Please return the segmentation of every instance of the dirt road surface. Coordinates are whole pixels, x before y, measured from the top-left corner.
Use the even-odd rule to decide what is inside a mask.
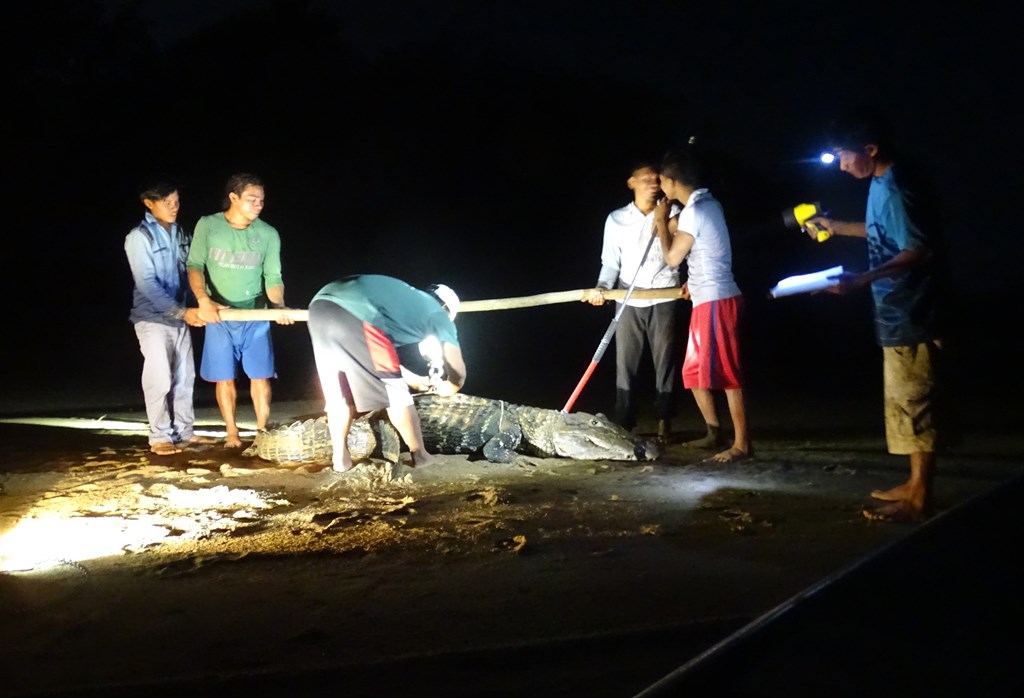
[[[3,470],[0,474],[0,661],[6,695],[232,695],[271,690],[299,695],[632,696],[711,646],[810,586],[913,534],[920,525],[872,523],[861,515],[871,489],[898,484],[906,475],[906,460],[888,455],[871,406],[858,418],[824,420],[812,404],[806,420],[776,411],[758,415],[755,458],[732,466],[703,462],[706,454],[672,444],[655,463],[597,462],[522,457],[507,465],[450,455],[426,469],[372,460],[343,475],[322,466],[283,466],[209,444],[164,458],[149,453],[139,413],[77,414],[70,423],[10,419],[1,424]],[[943,459],[939,485],[939,516],[989,492],[1021,471],[1017,438],[977,432]],[[280,420],[312,412],[310,403],[275,404]],[[201,413],[200,433],[217,434],[216,414]]]

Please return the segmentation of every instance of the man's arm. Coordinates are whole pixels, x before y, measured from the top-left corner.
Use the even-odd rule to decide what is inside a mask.
[[[669,202],[663,198],[655,207],[654,224],[655,233],[659,239],[666,264],[675,268],[681,264],[692,247],[695,239],[691,233],[678,229],[678,215],[669,219]]]
[[[272,228],[274,234],[269,237],[268,248],[263,263],[263,273],[267,299],[272,308],[282,309],[287,307],[284,298],[284,287],[282,273],[280,235]],[[276,319],[277,324],[288,325],[294,324],[294,318],[282,316]]]
[[[825,289],[830,292],[842,295],[868,286],[876,280],[893,276],[903,273],[914,267],[926,262],[931,256],[931,252],[927,248],[919,247],[903,250],[891,259],[875,268],[862,272],[845,272],[836,276],[838,285]]]
[[[266,291],[267,298],[272,308],[282,309],[287,307],[284,298],[284,284],[267,288]],[[277,324],[288,325],[294,324],[294,319],[289,316],[282,315],[276,319]]]
[[[189,286],[197,300],[199,319],[205,323],[218,323],[222,321],[219,314],[219,308],[223,307],[214,302],[206,292],[206,286],[205,275],[203,271],[198,269],[188,268],[188,275]]]
[[[125,239],[125,252],[135,286],[153,305],[156,310],[165,315],[176,320],[184,320],[185,310],[164,288],[157,279],[153,248],[149,238],[143,228],[139,227],[131,231]]]
[[[605,302],[604,291],[614,288],[620,274],[621,262],[621,247],[615,242],[613,233],[610,229],[611,221],[611,215],[606,220],[602,246],[601,260],[602,264],[596,286],[586,292],[581,300],[595,306],[602,306]]]
[[[197,302],[199,319],[205,323],[217,323],[221,322],[219,311],[220,306],[211,299],[206,288],[205,270],[208,251],[207,238],[207,223],[204,218],[200,218],[195,228],[186,263],[189,286]]]
[[[447,342],[442,342],[442,354],[446,379],[442,381],[433,381],[428,377],[417,374],[403,366],[399,367],[406,384],[415,392],[430,392],[442,396],[450,396],[459,392],[465,383],[467,373],[465,363],[460,348]]]
[[[671,244],[666,245],[666,237],[661,238],[664,259],[669,266],[677,266],[681,264],[692,248],[696,238],[689,232],[682,230],[676,230],[671,240]]]
[[[432,382],[429,387],[433,393],[445,397],[452,396],[460,391],[466,381],[466,368],[460,348],[447,342],[443,342],[443,350],[444,368],[446,380],[438,382]]]
[[[467,370],[460,347],[444,341],[443,346],[444,359],[447,382],[453,387],[452,394],[459,391],[464,386],[467,376]]]
[[[841,221],[832,219],[825,217],[819,216],[808,219],[807,223],[812,224],[824,229],[832,235],[836,235],[863,238],[867,237],[866,227],[864,221]],[[813,239],[817,239],[817,232],[807,225],[805,228],[808,235]]]

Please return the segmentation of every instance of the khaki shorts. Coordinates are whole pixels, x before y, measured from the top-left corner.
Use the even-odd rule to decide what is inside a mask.
[[[935,406],[935,374],[934,365],[936,348],[930,343],[923,343],[913,346],[883,347],[883,374],[886,439],[889,453],[903,455],[920,452],[931,452],[935,450],[937,436]]]

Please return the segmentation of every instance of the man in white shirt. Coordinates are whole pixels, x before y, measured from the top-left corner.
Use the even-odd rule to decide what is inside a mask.
[[[696,155],[690,150],[678,150],[665,155],[660,168],[661,185],[666,197],[656,205],[654,213],[656,231],[667,263],[678,264],[687,261],[688,278],[682,296],[692,300],[688,340],[681,373],[684,388],[690,389],[707,426],[707,436],[687,443],[689,447],[716,449],[725,445],[712,391],[721,390],[725,393],[734,431],[733,445],[706,460],[727,463],[750,458],[752,451],[747,429],[739,328],[744,306],[742,294],[733,277],[731,243],[722,206],[703,185],[703,177]],[[683,206],[677,217],[670,217],[669,200],[674,200]]]
[[[676,407],[677,363],[676,334],[678,304],[675,299],[630,299],[622,312],[615,328],[616,372],[615,421],[628,430],[636,427],[637,407],[637,377],[645,346],[649,348],[653,362],[655,381],[655,414],[658,420],[658,437],[669,440]],[[612,212],[606,217],[599,277],[596,287],[586,293],[583,301],[599,307],[605,303],[605,291],[615,288],[626,289],[632,284],[635,289],[671,288],[679,286],[679,267],[666,264],[660,244],[652,243],[654,210],[661,193],[657,165],[641,161],[632,168],[626,183],[634,197],[632,202]]]

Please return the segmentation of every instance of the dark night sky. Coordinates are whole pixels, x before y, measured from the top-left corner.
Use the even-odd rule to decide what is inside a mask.
[[[732,228],[736,273],[751,302],[752,370],[769,383],[782,359],[843,346],[858,365],[874,361],[866,299],[794,298],[764,302],[765,291],[781,277],[843,263],[856,268],[866,264],[861,244],[843,240],[820,246],[781,226],[780,211],[802,201],[820,201],[837,216],[862,214],[866,184],[806,161],[817,154],[827,119],[844,105],[876,100],[889,114],[904,150],[929,172],[941,196],[945,242],[954,252],[954,281],[965,304],[1023,290],[1014,266],[1023,249],[1014,211],[1019,143],[1009,128],[1018,78],[1009,18],[990,9],[923,14],[910,3],[565,3],[524,2],[454,3],[202,2],[41,2],[4,9],[9,51],[7,218],[12,339],[5,344],[6,365],[19,377],[9,383],[56,391],[136,384],[141,361],[128,318],[131,285],[122,240],[142,212],[135,195],[137,183],[152,172],[168,172],[182,183],[184,226],[218,209],[224,179],[235,170],[256,170],[268,184],[264,218],[282,232],[288,302],[302,308],[323,282],[354,272],[390,273],[418,285],[444,280],[468,299],[498,298],[588,287],[597,277],[603,217],[629,199],[623,173],[636,155],[656,155],[694,135],[717,156],[719,189]],[[564,402],[583,372],[612,316],[584,305],[463,315],[460,324],[472,374],[466,391],[524,402],[536,398],[524,386],[542,383]],[[303,393],[313,377],[303,328],[280,328],[278,393]],[[614,369],[610,352],[579,408],[603,408]],[[798,383],[815,377],[789,373],[784,380]]]

